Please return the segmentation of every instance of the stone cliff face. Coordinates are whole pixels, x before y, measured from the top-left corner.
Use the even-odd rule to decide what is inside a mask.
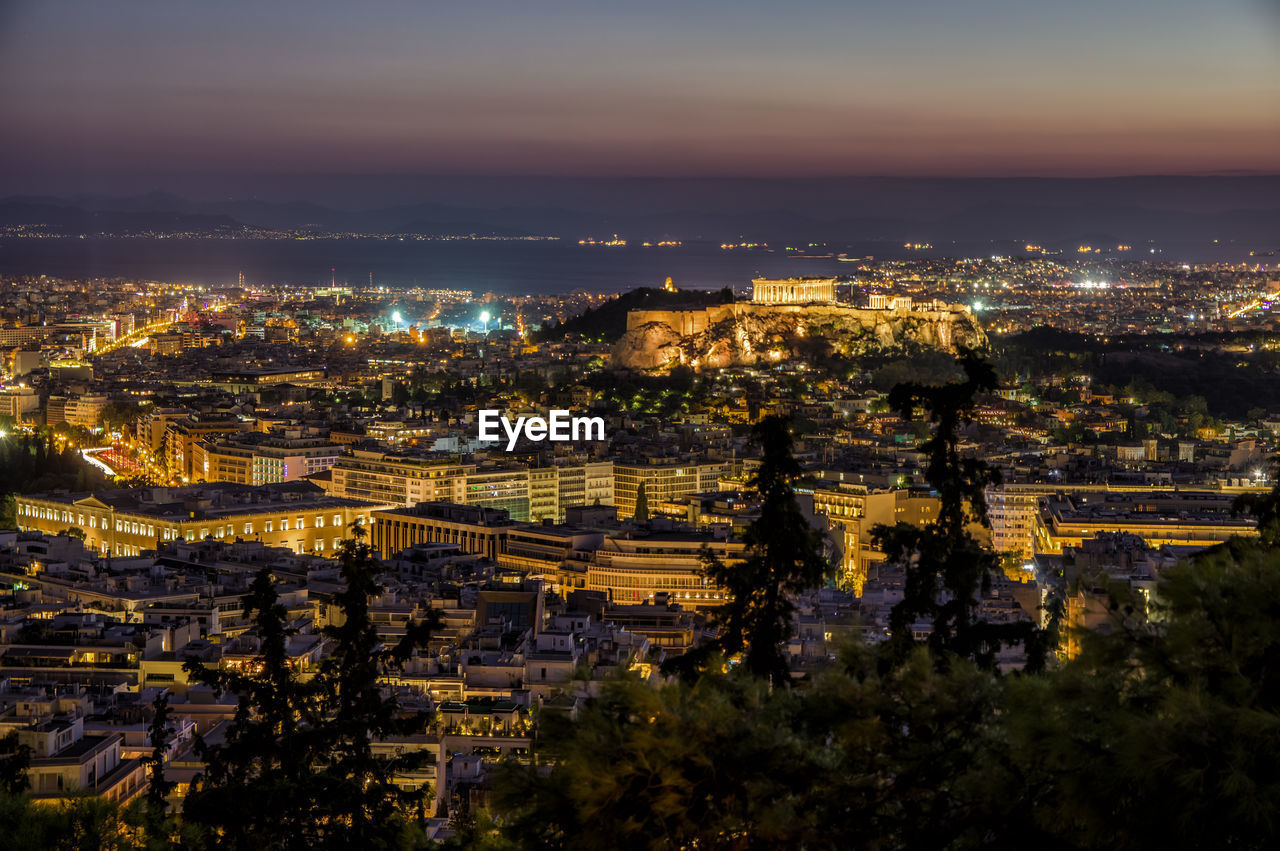
[[[854,355],[911,342],[948,351],[984,345],[987,338],[967,309],[955,306],[885,310],[874,310],[832,305],[767,305],[743,303],[688,310],[636,310],[628,314],[628,329],[614,348],[613,361],[615,367],[647,371],[666,370],[678,365],[707,369],[775,362],[799,356],[798,350],[807,347],[806,338],[820,338],[836,352]]]

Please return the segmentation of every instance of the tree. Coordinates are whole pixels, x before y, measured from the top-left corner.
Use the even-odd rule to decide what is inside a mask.
[[[1233,516],[1248,514],[1256,517],[1259,536],[1265,545],[1271,547],[1280,546],[1280,456],[1276,456],[1272,459],[1273,477],[1278,483],[1265,493],[1242,493],[1233,500],[1231,511]]]
[[[17,507],[16,500],[12,494],[2,494],[0,497],[0,529],[15,529],[17,526]]]
[[[402,713],[395,696],[383,693],[383,677],[399,669],[427,641],[437,619],[409,624],[398,643],[385,647],[369,614],[369,599],[382,591],[375,578],[377,563],[358,526],[355,539],[345,541],[341,553],[342,590],[334,596],[341,617],[323,631],[333,648],[310,680],[303,681],[292,668],[286,649],[291,631],[268,569],[258,573],[245,603],[246,615],[252,617],[260,647],[254,666],[246,671],[214,670],[192,660],[186,667],[197,680],[240,697],[235,717],[223,745],[197,744],[209,767],[187,799],[183,817],[203,829],[213,844],[237,848],[398,847],[413,818],[422,814],[423,791],[400,789],[394,778],[434,757],[425,749],[388,757],[374,751],[374,743],[387,737],[407,736],[424,730],[429,719],[425,713]]]
[[[1035,671],[1042,667],[1057,638],[1028,621],[994,625],[978,617],[979,595],[986,592],[1000,569],[997,555],[983,548],[966,529],[971,518],[987,526],[988,521],[984,489],[1000,483],[1000,473],[980,459],[960,456],[960,427],[972,422],[977,393],[993,391],[998,385],[993,367],[974,352],[964,350],[957,360],[965,379],[934,386],[911,382],[896,386],[889,395],[890,405],[909,421],[919,408],[926,412],[933,427],[933,436],[919,447],[928,459],[924,476],[939,497],[937,519],[923,528],[904,523],[873,528],[873,540],[891,563],[905,570],[904,597],[890,612],[891,645],[902,660],[914,645],[914,626],[922,620],[931,626],[927,642],[939,664],[947,664],[951,654],[974,660],[980,667],[992,668],[1002,646],[1022,643],[1027,653],[1027,666]]]
[[[1113,589],[1111,631],[1082,633],[1080,655],[1047,677],[1011,678],[1004,710],[1013,765],[1036,796],[1035,816],[1039,828],[1086,848],[1141,849],[1156,847],[1273,848],[1280,825],[1280,674],[1273,661],[1280,657],[1280,551],[1258,540],[1235,539],[1167,570],[1151,604],[1123,588]]]
[[[19,742],[17,731],[0,738],[0,791],[12,795],[22,794],[28,787],[29,783],[27,775],[31,757],[31,748]]]
[[[287,611],[280,602],[268,567],[257,573],[244,602],[245,617],[252,619],[259,646],[255,664],[246,670],[211,668],[193,659],[184,665],[194,680],[211,686],[217,694],[227,692],[238,696],[237,709],[223,743],[211,746],[198,736],[197,752],[207,762],[204,774],[196,779],[184,803],[184,820],[201,829],[212,844],[233,848],[309,848],[319,836],[314,813],[315,770],[323,744],[314,722],[319,722],[316,685],[299,681],[289,665]]]
[[[499,765],[494,792],[502,836],[519,848],[572,848],[579,849],[796,847],[796,838],[821,832],[798,802],[811,782],[812,754],[795,732],[797,701],[790,689],[771,689],[767,683],[744,673],[707,672],[694,681],[678,681],[656,687],[627,674],[604,682],[600,696],[574,721],[548,712],[539,723],[539,765]]]
[[[638,484],[634,517],[635,522],[640,523],[646,523],[649,519],[649,512],[646,483],[642,481]]]
[[[396,382],[392,388],[391,403],[398,408],[403,406],[410,400],[411,396],[410,392],[403,382]]]
[[[170,714],[168,692],[163,692],[156,697],[153,706],[153,717],[149,727],[148,741],[152,746],[152,753],[147,759],[149,773],[147,798],[150,805],[162,808],[166,806],[167,795],[177,785],[165,779],[164,766],[170,733],[168,725]]]
[[[431,751],[423,749],[393,756],[375,754],[372,743],[388,737],[407,736],[425,729],[431,717],[426,713],[402,714],[396,697],[386,695],[380,681],[389,673],[401,670],[416,649],[425,648],[437,618],[410,623],[401,638],[393,647],[385,647],[369,612],[369,599],[382,591],[375,578],[376,561],[360,527],[355,526],[355,537],[344,542],[340,557],[344,586],[334,599],[343,616],[339,624],[326,627],[323,634],[334,642],[334,649],[323,662],[316,681],[320,684],[325,752],[317,780],[320,790],[317,805],[324,823],[342,826],[328,837],[342,847],[394,847],[405,827],[405,816],[420,815],[425,795],[422,789],[402,789],[393,779],[435,757]]]
[[[703,562],[707,578],[727,591],[728,601],[713,614],[719,636],[702,654],[713,648],[731,659],[740,657],[745,668],[755,675],[783,684],[791,680],[784,646],[793,634],[794,595],[819,586],[833,572],[833,565],[825,555],[822,537],[800,510],[792,483],[802,470],[793,455],[793,445],[788,420],[773,415],[760,421],[753,430],[753,438],[761,450],[761,463],[750,484],[758,493],[761,503],[760,516],[748,528],[744,536],[747,554],[741,562],[729,565],[709,550],[704,551]],[[689,662],[697,662],[701,656],[694,654]]]
[[[148,728],[148,739],[153,751],[145,760],[148,770],[148,787],[142,813],[142,824],[145,831],[144,837],[148,848],[162,849],[170,846],[176,824],[168,812],[168,796],[177,785],[166,778],[164,769],[171,732],[169,728],[170,709],[168,692],[161,692],[152,703],[153,716]]]

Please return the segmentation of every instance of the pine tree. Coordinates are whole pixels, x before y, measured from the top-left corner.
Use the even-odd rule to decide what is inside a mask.
[[[157,696],[153,704],[154,715],[149,726],[149,741],[153,749],[150,757],[146,759],[149,771],[149,781],[147,795],[149,805],[163,809],[167,803],[167,796],[176,785],[166,779],[164,771],[165,756],[170,736],[168,725],[170,714],[168,693],[164,692]]]
[[[287,610],[281,605],[269,569],[263,568],[256,576],[245,601],[245,615],[252,619],[260,647],[253,667],[245,671],[210,668],[193,659],[184,666],[195,681],[212,686],[216,693],[236,694],[239,703],[223,743],[211,746],[198,737],[197,750],[208,766],[184,801],[184,820],[203,830],[212,844],[233,848],[307,848],[315,843],[318,827],[312,813],[315,768],[322,745],[313,722],[318,721],[314,686],[300,682],[289,665]]]
[[[638,484],[634,516],[635,523],[646,523],[649,519],[649,512],[646,483],[642,481]]]
[[[396,776],[415,769],[435,756],[426,749],[390,756],[376,754],[372,746],[377,740],[421,732],[430,720],[426,713],[403,713],[395,697],[386,695],[380,681],[389,673],[401,670],[417,649],[425,648],[432,629],[438,626],[437,616],[410,624],[395,646],[385,647],[369,613],[369,600],[382,591],[375,578],[377,563],[359,525],[354,538],[344,542],[340,557],[344,587],[334,599],[342,613],[341,624],[327,626],[323,634],[335,643],[332,651],[322,664],[316,682],[320,687],[324,718],[320,722],[326,749],[317,779],[321,791],[317,804],[326,822],[343,826],[328,837],[336,847],[393,847],[403,832],[407,816],[420,815],[425,795],[421,789],[403,789],[394,782]]]
[[[286,610],[279,602],[269,570],[259,572],[246,599],[246,614],[252,616],[260,644],[256,669],[245,672],[210,669],[195,661],[186,666],[196,679],[239,697],[237,712],[223,745],[197,744],[209,767],[186,800],[184,819],[204,829],[213,845],[232,848],[397,847],[413,817],[422,815],[423,791],[401,789],[394,780],[435,756],[425,749],[388,757],[375,752],[374,744],[385,738],[422,733],[429,719],[425,713],[403,713],[395,697],[384,694],[383,677],[402,668],[417,648],[425,647],[436,618],[410,624],[395,646],[385,647],[369,614],[369,599],[382,591],[375,579],[377,563],[358,526],[355,539],[344,542],[341,554],[342,589],[334,598],[341,617],[323,632],[332,647],[313,678],[304,682],[288,664]]]
[[[997,653],[1006,645],[1023,644],[1029,670],[1040,670],[1057,637],[1028,621],[994,625],[978,617],[980,598],[1000,572],[998,555],[982,547],[966,529],[970,519],[989,526],[984,489],[1001,482],[1000,471],[975,458],[960,456],[960,426],[972,422],[977,393],[993,391],[998,385],[993,367],[973,351],[963,351],[957,360],[966,378],[941,385],[925,385],[913,382],[898,385],[889,393],[889,405],[909,421],[922,408],[933,425],[933,435],[919,447],[928,459],[924,477],[939,496],[938,518],[923,528],[904,523],[873,528],[873,539],[889,561],[905,570],[904,597],[890,612],[891,646],[898,661],[905,658],[914,644],[913,626],[922,619],[931,627],[927,643],[939,664],[945,665],[949,653],[971,659],[983,668],[994,668]]]
[[[760,515],[743,535],[748,555],[739,563],[729,565],[709,550],[704,552],[704,569],[709,580],[727,591],[728,600],[713,616],[719,634],[715,642],[689,658],[684,667],[701,664],[710,648],[730,658],[740,657],[745,668],[753,674],[780,683],[790,682],[789,669],[784,647],[793,634],[794,597],[801,592],[820,586],[834,567],[825,554],[822,536],[810,523],[799,508],[792,482],[802,471],[793,454],[793,443],[787,419],[774,416],[762,420],[753,428],[753,439],[761,449],[761,463],[751,482],[761,501]]]
[[[144,760],[148,768],[148,785],[146,798],[143,804],[142,821],[147,847],[161,849],[169,846],[175,825],[168,812],[168,795],[177,785],[166,778],[164,769],[167,748],[171,735],[168,725],[171,713],[168,692],[162,692],[153,703],[153,717],[148,729],[148,737],[153,752]]]

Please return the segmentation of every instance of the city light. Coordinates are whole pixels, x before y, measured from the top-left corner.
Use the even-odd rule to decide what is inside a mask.
[[[1276,626],[1280,433],[1280,248],[1273,48],[1264,25],[1213,3],[1173,16],[1157,0],[1047,12],[1010,0],[929,16],[818,3],[671,11],[425,5],[282,3],[290,9],[240,20],[214,5],[83,4],[65,17],[19,2],[6,48],[6,169],[20,179],[0,202],[0,693],[3,816],[50,847],[72,847],[86,828],[139,845],[387,848],[430,845],[903,848],[963,845],[1152,848],[1274,848],[1280,639]]]

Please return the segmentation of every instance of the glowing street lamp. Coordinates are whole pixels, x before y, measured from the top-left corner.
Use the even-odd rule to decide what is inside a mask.
[[[479,318],[484,325],[484,329],[487,334],[488,328],[488,324],[491,318],[490,312],[486,310],[481,313]]]

